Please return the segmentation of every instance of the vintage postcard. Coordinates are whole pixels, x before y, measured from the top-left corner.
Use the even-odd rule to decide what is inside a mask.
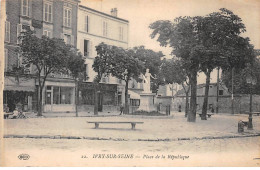
[[[1,44],[0,51],[1,84],[0,113],[0,166],[5,167],[224,167],[260,167],[260,161],[260,0],[254,0],[83,0],[1,0],[0,33]]]

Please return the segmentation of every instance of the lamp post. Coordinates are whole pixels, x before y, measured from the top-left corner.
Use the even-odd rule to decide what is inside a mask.
[[[250,83],[250,100],[249,115],[248,130],[253,130],[252,115],[252,91],[253,85],[257,84],[256,83],[256,81],[257,80],[253,79],[252,75],[252,71],[251,74],[246,77],[246,80],[249,85]]]

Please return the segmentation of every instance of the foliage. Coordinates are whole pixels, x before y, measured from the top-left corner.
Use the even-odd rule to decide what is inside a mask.
[[[104,43],[102,43],[95,47],[98,55],[95,58],[93,66],[94,71],[98,73],[94,81],[96,82],[95,84],[99,83],[102,77],[102,76],[106,75],[111,74],[117,78],[125,81],[125,96],[128,96],[128,83],[131,79],[135,79],[137,81],[142,81],[139,77],[141,73],[145,70],[143,62],[140,61],[136,56],[137,56],[136,51],[132,49],[126,50],[122,48],[114,46],[110,46]],[[126,107],[125,112],[129,113],[128,112],[128,97],[125,97],[125,103]],[[95,100],[95,108],[97,104],[97,100]],[[94,109],[94,113],[95,111],[96,109]],[[97,99],[97,94],[96,97]]]
[[[85,62],[83,58],[82,57],[81,53],[79,53],[77,49],[73,47],[71,47],[71,48],[68,55],[69,55],[69,58],[67,64],[67,68],[69,72],[70,72],[74,79],[75,79],[81,82],[86,79],[86,75],[85,64],[84,64]]]
[[[134,79],[139,82],[141,81],[140,77],[139,77],[141,73],[144,73],[145,68],[143,62],[142,62],[137,58],[135,58],[136,54],[136,53],[133,49],[125,50],[122,48],[117,47],[113,46],[112,49],[114,53],[112,62],[111,63],[112,68],[111,71],[112,75],[118,78],[127,82],[132,79]]]
[[[151,86],[152,92],[156,92],[159,86],[159,85],[163,83],[163,80],[161,76],[159,76],[160,72],[160,69],[162,62],[161,60],[164,55],[163,54],[161,51],[157,52],[152,51],[154,50],[149,49],[145,49],[145,47],[144,46],[140,46],[138,47],[134,47],[133,50],[135,51],[134,58],[137,58],[144,63],[144,70],[141,72],[145,72],[146,69],[149,69],[149,71],[151,74]]]
[[[200,57],[199,50],[201,47],[197,38],[197,33],[196,28],[197,24],[195,19],[191,17],[178,17],[172,22],[167,20],[165,21],[157,21],[151,24],[150,27],[153,31],[152,30],[151,38],[155,38],[158,34],[157,40],[161,46],[168,46],[172,48],[171,54],[176,56],[180,60],[182,61],[182,65],[186,70],[187,75],[191,84],[191,99],[190,104],[191,102],[190,112],[188,116],[188,121],[194,122],[196,119],[196,99],[197,73],[199,70]]]
[[[246,31],[241,19],[231,11],[230,11],[221,7],[220,12],[215,12],[203,17],[199,16],[193,17],[186,16],[177,18],[172,22],[167,20],[165,21],[157,21],[151,24],[150,27],[153,31],[150,38],[157,38],[157,40],[161,46],[168,46],[172,48],[172,55],[174,55],[182,61],[182,65],[187,71],[187,75],[189,78],[191,85],[191,111],[193,118],[192,122],[195,120],[196,110],[196,96],[197,74],[198,71],[203,71],[207,76],[207,84],[209,84],[209,80],[210,72],[217,67],[221,67],[223,70],[233,68],[243,68],[253,57],[252,53],[253,49],[252,45],[250,45],[248,38],[239,37],[239,34]]]
[[[44,36],[42,38],[38,38],[33,31],[26,27],[26,31],[22,32],[20,37],[21,43],[20,42],[19,47],[20,52],[23,57],[23,64],[28,65],[32,64],[35,68],[39,88],[38,103],[38,116],[42,116],[42,94],[46,79],[50,73],[67,73],[68,68],[67,68],[70,55],[74,53],[70,45],[65,44],[64,40],[55,38],[51,38]]]
[[[259,58],[255,58],[255,60],[253,60],[252,64],[247,64],[247,66],[243,69],[235,68],[234,73],[234,78],[233,76],[234,82],[234,84],[233,89],[235,94],[249,94],[250,92],[251,84],[246,82],[248,81],[246,79],[251,76],[255,80],[255,84],[252,85],[252,93],[255,94],[260,94],[260,60]],[[230,80],[232,79],[232,70],[225,70],[222,72],[221,79],[222,81],[226,86],[231,93],[232,85]]]
[[[112,47],[102,42],[97,47],[96,45],[97,56],[95,58],[94,62],[92,66],[93,70],[97,73],[97,76],[96,76],[94,81],[98,83],[99,83],[102,77],[108,75],[111,71],[112,68],[111,63],[114,52],[113,53]]]

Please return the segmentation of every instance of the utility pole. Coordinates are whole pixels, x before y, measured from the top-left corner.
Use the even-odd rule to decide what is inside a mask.
[[[218,114],[218,110],[219,110],[218,106],[219,96],[219,69],[220,69],[218,66],[217,75],[217,92],[216,105],[216,114]]]

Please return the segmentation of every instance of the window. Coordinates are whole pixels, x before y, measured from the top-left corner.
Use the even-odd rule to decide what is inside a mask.
[[[43,14],[44,18],[44,21],[48,22],[52,22],[52,4],[48,2],[45,2],[44,5],[44,16]]]
[[[30,7],[29,2],[29,0],[22,0],[22,15],[25,16],[29,16]]]
[[[224,94],[224,91],[223,90],[219,90],[219,94],[220,96]]]
[[[103,36],[107,37],[108,35],[108,29],[107,31],[108,27],[108,23],[105,21],[103,21]]]
[[[53,90],[53,104],[72,104],[73,88],[69,87],[55,87],[54,85]]]
[[[5,69],[3,70],[7,71],[8,69],[8,49],[5,49],[4,53],[5,51],[5,68],[4,66]]]
[[[61,33],[61,39],[64,39],[64,42],[67,44],[74,45],[74,36],[69,34],[65,34]]]
[[[52,36],[52,35],[51,31],[47,30],[44,30],[43,33],[43,35],[48,37],[51,38]]]
[[[119,28],[119,40],[123,40],[123,27],[121,25]]]
[[[6,21],[5,24],[5,42],[10,42],[10,22]]]
[[[83,65],[85,66],[85,70],[84,81],[87,81],[89,73],[88,70],[88,64]]]
[[[85,32],[89,32],[89,16],[85,16],[85,23],[84,28]]]
[[[90,57],[89,56],[89,40],[84,40],[84,56]]]
[[[22,54],[21,56],[18,52],[18,56],[16,57],[18,57],[17,64],[18,67],[22,67],[23,65],[23,59]]]
[[[73,89],[69,87],[60,87],[60,98],[61,104],[70,104],[72,103],[71,99],[72,97],[72,93]]]
[[[64,42],[67,44],[71,44],[71,35],[65,34],[64,35]]]
[[[33,27],[29,25],[27,25],[17,24],[17,42],[18,44],[21,43],[21,40],[19,40],[19,35],[20,37],[21,33],[26,31],[27,30],[34,30],[34,27]]]
[[[64,26],[69,27],[71,27],[71,15],[72,13],[70,8],[64,8]]]

